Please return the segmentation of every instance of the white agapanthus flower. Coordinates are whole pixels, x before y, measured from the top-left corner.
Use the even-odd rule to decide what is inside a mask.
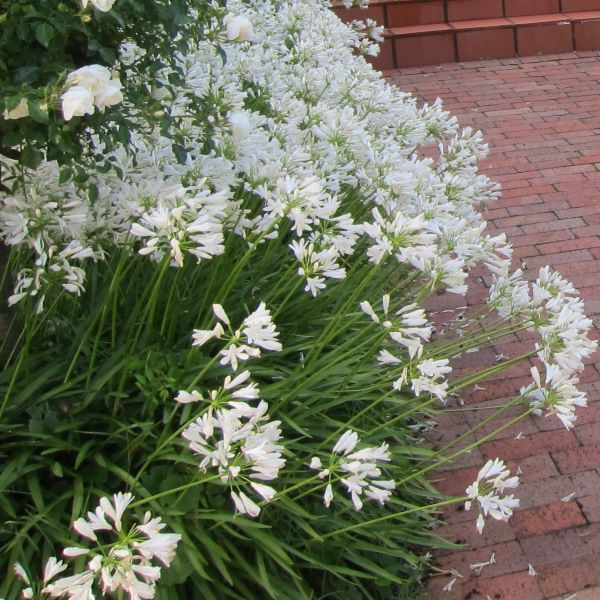
[[[384,443],[378,447],[370,447],[354,451],[359,442],[358,434],[351,430],[346,430],[340,437],[334,446],[329,459],[329,464],[324,468],[320,457],[313,457],[309,465],[311,469],[319,470],[319,478],[328,480],[324,495],[324,505],[329,507],[334,496],[333,483],[337,481],[346,488],[357,511],[363,507],[362,495],[383,505],[390,498],[395,485],[395,481],[381,479],[382,472],[377,463],[388,462],[392,459],[388,444]]]
[[[283,447],[278,443],[281,438],[280,421],[269,421],[267,403],[261,400],[255,406],[231,399],[227,401],[227,407],[216,410],[208,410],[185,429],[182,434],[192,452],[200,456],[199,468],[203,473],[210,469],[215,469],[223,483],[229,486],[231,497],[238,512],[254,517],[260,513],[260,507],[244,492],[251,488],[264,502],[271,502],[276,492],[275,488],[260,482],[275,480],[286,462],[282,455]],[[238,393],[238,398],[255,399],[254,389],[242,388]],[[241,385],[243,377],[239,376],[237,380]],[[230,381],[228,385],[233,386],[234,381]]]
[[[479,472],[476,480],[466,488],[466,492],[469,499],[465,502],[465,510],[470,510],[474,501],[480,512],[475,526],[480,534],[483,530],[486,516],[490,516],[497,520],[508,521],[514,509],[519,507],[519,500],[512,494],[503,496],[505,489],[512,489],[518,486],[520,479],[516,476],[510,477],[510,473],[501,459],[488,460]]]
[[[234,401],[237,399],[257,399],[259,396],[259,390],[256,382],[248,382],[250,375],[250,371],[245,371],[234,377],[227,376],[224,381],[222,387],[215,390],[211,390],[206,399],[201,393],[196,390],[189,392],[181,390],[175,399],[178,402],[184,404],[198,402],[209,402],[213,408],[218,408],[227,402],[231,408],[239,408]]]
[[[436,256],[437,250],[435,244],[436,236],[428,232],[426,220],[420,216],[409,218],[399,212],[389,217],[383,216],[378,208],[372,210],[373,221],[363,224],[364,231],[373,242],[367,252],[370,260],[376,264],[380,264],[386,257],[392,255],[401,263],[411,264],[418,269],[423,270],[423,265],[428,264]]]
[[[425,311],[414,304],[408,304],[392,314],[389,314],[390,296],[386,293],[382,298],[383,315],[379,316],[367,300],[360,303],[361,310],[371,318],[374,322],[382,325],[389,333],[389,337],[397,344],[406,348],[411,359],[421,356],[423,349],[423,343],[429,340],[433,330],[428,321]],[[381,364],[399,364],[403,361],[386,350],[382,350],[378,359]]]
[[[306,279],[306,285],[304,290],[308,292],[315,298],[320,291],[326,288],[326,279],[345,279],[347,270],[339,265],[338,261],[340,257],[338,250],[332,245],[318,251],[313,243],[306,243],[303,238],[298,241],[293,241],[290,246],[297,260],[301,265],[298,269],[298,275]]]
[[[219,352],[222,357],[220,364],[225,365],[230,364],[233,370],[236,371],[240,363],[251,358],[261,357],[261,350],[265,350],[277,352],[282,350],[282,345],[277,339],[279,335],[272,320],[271,315],[264,302],[261,302],[255,311],[254,311],[244,319],[239,329],[233,330],[228,316],[221,304],[213,304],[213,312],[219,321],[213,329],[207,330],[195,329],[192,335],[193,339],[192,346],[202,346],[212,338],[225,340],[225,347]],[[223,326],[227,326],[227,333]]]
[[[130,234],[144,240],[144,245],[138,252],[143,255],[148,255],[159,261],[166,255],[171,256],[171,266],[183,267],[186,254],[192,255],[198,263],[224,253],[223,220],[229,209],[229,194],[227,190],[214,193],[205,188],[206,179],[202,179],[191,189],[180,186],[164,190],[154,207],[141,215],[138,222],[131,224]]]
[[[96,257],[94,250],[88,247],[83,247],[80,243],[73,240],[64,248],[60,250],[54,246],[46,246],[42,240],[38,238],[32,244],[38,256],[34,268],[21,270],[17,274],[17,282],[13,293],[8,299],[8,304],[13,305],[28,297],[36,300],[36,312],[41,313],[44,309],[45,298],[49,291],[60,289],[79,296],[84,288],[85,272],[81,267],[75,266],[73,262]]]
[[[519,269],[510,274],[507,269],[505,273],[498,274],[494,276],[489,292],[489,302],[501,316],[506,319],[520,316],[527,312],[531,305],[531,296],[528,282],[523,280],[523,271]]]
[[[22,600],[29,600],[34,598],[34,583],[25,569],[21,564],[17,562],[13,566],[13,570],[17,576],[27,587],[21,590],[20,596]],[[46,584],[57,575],[64,571],[68,567],[61,560],[57,560],[56,557],[49,557],[45,564],[41,580],[42,584]]]
[[[72,600],[93,600],[95,596],[95,586],[99,586],[103,595],[111,593],[127,593],[132,600],[150,599],[155,597],[155,586],[161,576],[161,568],[152,562],[156,560],[165,567],[169,567],[175,555],[176,547],[181,538],[180,534],[162,533],[165,525],[158,517],[153,518],[150,513],[146,512],[141,523],[124,526],[123,521],[126,510],[134,498],[132,494],[119,492],[111,497],[103,497],[94,511],[88,512],[86,517],[79,518],[73,524],[74,530],[89,541],[97,543],[97,547],[66,547],[63,555],[68,558],[88,556],[87,568],[70,576],[55,578],[67,569],[67,565],[53,557],[48,558],[44,568],[41,593],[52,598],[68,598]],[[14,567],[17,575],[28,587],[22,591],[21,598],[34,598],[34,585],[24,568],[18,562]]]
[[[562,372],[558,365],[546,365],[546,373],[544,382],[542,382],[540,374],[536,367],[531,368],[533,383],[521,389],[521,394],[530,402],[530,406],[536,409],[536,413],[541,414],[544,409],[547,415],[556,415],[567,429],[572,429],[577,418],[575,411],[577,407],[587,407],[587,399],[586,394],[577,388],[578,379],[575,375]]]

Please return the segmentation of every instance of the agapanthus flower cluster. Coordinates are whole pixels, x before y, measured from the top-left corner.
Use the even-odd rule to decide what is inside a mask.
[[[543,266],[537,279],[530,284],[522,279],[522,271],[511,274],[505,273],[495,278],[490,290],[489,303],[505,318],[519,319],[539,334],[540,339],[535,345],[535,350],[545,369],[544,382],[536,366],[531,369],[533,383],[521,389],[521,394],[528,399],[538,414],[556,415],[567,428],[571,428],[576,420],[575,409],[587,405],[586,395],[577,389],[578,378],[576,374],[584,369],[584,361],[597,349],[597,342],[588,338],[593,322],[584,313],[583,304],[574,287],[559,274]]]
[[[252,358],[261,357],[261,349],[276,352],[282,350],[282,345],[277,339],[279,335],[272,320],[270,312],[262,301],[255,311],[244,319],[239,329],[233,329],[227,314],[220,304],[212,304],[213,311],[218,321],[212,329],[206,330],[195,329],[193,333],[193,341],[191,345],[201,347],[211,339],[224,340],[226,345],[219,353],[222,357],[219,364],[225,365],[230,364],[234,371],[238,370],[239,363]],[[223,326],[227,326],[227,332]]]
[[[215,469],[222,483],[229,485],[231,497],[238,512],[254,517],[259,515],[261,508],[246,492],[249,488],[265,502],[270,502],[276,494],[275,488],[260,482],[275,480],[286,461],[283,455],[283,446],[278,443],[281,438],[280,421],[269,421],[267,402],[260,400],[258,385],[250,380],[251,372],[247,370],[235,376],[226,376],[222,386],[209,392],[206,396],[197,390],[179,392],[175,400],[183,404],[199,403],[203,412],[181,433],[193,453],[200,456],[199,468],[203,473],[210,469]],[[255,311],[245,318],[239,329],[233,330],[229,317],[220,304],[213,304],[213,311],[218,321],[212,330],[194,330],[192,346],[202,346],[212,339],[226,339],[226,345],[220,352],[222,365],[229,365],[236,372],[240,362],[261,356],[261,350],[281,351],[282,347],[269,311],[263,301]],[[254,405],[248,401],[258,401]]]
[[[132,223],[131,234],[144,240],[144,245],[138,252],[143,255],[150,255],[158,262],[166,255],[171,256],[171,266],[183,267],[185,253],[194,256],[197,262],[210,259],[224,252],[223,222],[228,210],[228,192],[225,190],[214,193],[202,188],[206,180],[202,179],[192,190],[181,187],[169,190],[163,190],[156,204],[148,211],[140,214],[140,222]]]
[[[312,295],[345,277],[347,263],[364,231],[372,241],[371,258],[380,265],[390,257],[420,269],[428,278],[457,292],[464,292],[466,242],[458,255],[447,246],[451,226],[453,239],[469,239],[474,250],[482,222],[472,204],[493,194],[494,184],[474,171],[475,159],[486,151],[475,132],[457,133],[456,119],[444,112],[439,101],[418,109],[414,100],[388,85],[350,50],[361,38],[316,2],[290,2],[282,5],[230,3],[222,25],[226,63],[211,42],[201,42],[180,58],[184,85],[170,86],[160,102],[185,141],[185,156],[174,156],[172,141],[157,127],[132,132],[131,145],[136,148],[135,161],[119,147],[106,155],[123,173],[122,179],[111,172],[91,175],[99,194],[92,209],[83,212],[85,235],[71,228],[52,231],[48,243],[59,248],[73,239],[96,249],[131,243],[131,238],[144,242],[141,251],[156,260],[169,255],[173,266],[181,266],[187,252],[203,261],[222,252],[227,235],[276,237],[279,220],[288,218],[292,224],[291,259],[299,262],[299,274],[306,279],[305,290]],[[87,89],[98,106],[117,100],[118,84],[109,72],[91,65],[72,73],[68,82]],[[58,165],[45,162],[26,184],[54,198],[78,196],[72,182],[60,182]],[[440,165],[416,158],[415,149],[426,143],[448,139]],[[26,207],[14,203],[4,206],[11,231],[28,220]],[[360,198],[368,210],[376,209],[363,227],[364,211],[357,217],[345,205],[353,198]],[[121,76],[128,76],[128,63],[136,51],[129,43],[122,53]],[[13,244],[30,242],[8,232],[3,224],[3,235]],[[300,23],[310,23],[297,38],[287,36]],[[253,203],[257,195],[264,201],[261,207],[246,205],[245,197]],[[163,83],[170,79],[167,68],[155,77]],[[42,199],[48,217],[52,221],[54,208]],[[198,104],[213,112],[197,118]],[[84,110],[81,101],[76,99],[74,112]],[[337,68],[329,68],[333,55]],[[240,188],[250,195],[239,197]],[[236,43],[252,38],[252,44]]]
[[[410,359],[418,358],[422,355],[424,342],[429,340],[432,332],[432,328],[423,309],[414,304],[407,305],[389,315],[390,299],[390,294],[384,294],[382,298],[382,316],[380,317],[367,300],[360,303],[361,310],[371,318],[375,323],[379,324],[387,330],[390,339],[397,344],[405,348]],[[402,359],[395,357],[388,351],[383,351],[380,356],[380,364],[402,364]]]
[[[349,24],[358,35],[359,41],[356,47],[361,54],[372,56],[378,56],[380,51],[379,43],[384,41],[383,35],[384,27],[378,24],[373,20],[368,18],[364,21],[360,20],[354,20]]]
[[[324,495],[324,505],[329,507],[334,497],[333,483],[339,482],[349,494],[354,506],[357,511],[363,507],[363,496],[384,505],[388,501],[395,486],[395,481],[387,479],[380,479],[383,473],[379,464],[388,462],[392,459],[388,444],[383,443],[378,447],[371,447],[354,450],[360,441],[357,433],[351,430],[346,430],[341,436],[334,446],[328,463],[324,465],[319,457],[313,457],[309,465],[311,469],[319,470],[319,478],[328,480]]]
[[[396,344],[406,349],[408,357],[397,354],[385,348],[380,351],[378,361],[381,365],[400,369],[400,373],[393,382],[393,389],[401,390],[409,383],[416,396],[425,392],[444,400],[447,394],[448,384],[446,377],[452,370],[448,359],[437,359],[429,358],[421,359],[425,343],[429,340],[433,329],[429,323],[424,310],[413,304],[406,305],[390,316],[389,312],[390,298],[389,294],[385,294],[382,299],[383,315],[380,317],[368,301],[361,302],[360,307],[362,311],[387,330],[390,339]]]
[[[68,568],[62,561],[51,556],[46,562],[42,579],[42,587],[35,583],[20,564],[15,565],[15,573],[28,587],[22,591],[22,599],[34,598],[34,589],[40,587],[39,592],[49,598],[68,598],[72,600],[94,600],[95,588],[99,587],[103,595],[111,593],[126,593],[131,600],[154,599],[156,584],[161,576],[161,568],[155,561],[168,568],[175,556],[176,547],[181,538],[180,534],[162,533],[165,525],[160,518],[146,512],[141,522],[126,526],[123,521],[125,511],[134,498],[131,493],[120,493],[101,498],[97,507],[73,523],[73,528],[79,535],[96,544],[93,548],[76,546],[64,548],[63,555],[68,558],[88,557],[87,568],[72,575],[55,579]]]
[[[260,482],[275,480],[285,463],[282,453],[284,447],[277,443],[281,437],[280,421],[270,421],[266,412],[269,406],[262,400],[254,407],[219,409],[215,411],[208,411],[186,428],[182,435],[189,443],[190,450],[201,457],[199,468],[203,472],[213,468],[219,473],[221,481],[230,487],[230,494],[238,512],[254,517],[260,513],[260,508],[244,491],[249,487],[263,500],[267,502],[272,500],[276,492],[275,488]]]
[[[9,305],[13,305],[26,297],[36,298],[36,312],[41,313],[44,309],[46,294],[53,289],[60,288],[78,296],[84,289],[85,271],[80,267],[74,265],[73,261],[81,261],[87,258],[96,256],[91,248],[84,248],[77,242],[72,242],[61,250],[53,246],[47,247],[39,237],[33,244],[38,253],[38,257],[33,268],[20,270],[17,275],[17,281],[14,292],[8,299]]]
[[[490,516],[497,520],[508,521],[514,509],[519,506],[519,500],[512,494],[506,495],[504,490],[516,488],[520,479],[516,476],[510,477],[510,473],[502,460],[497,458],[493,460],[488,460],[479,472],[477,478],[466,490],[468,499],[465,503],[465,510],[470,510],[474,502],[480,512],[476,522],[476,528],[480,534],[485,526],[485,517]]]
[[[577,418],[575,414],[576,407],[587,407],[587,398],[585,393],[576,387],[579,381],[576,375],[564,373],[558,365],[547,365],[545,377],[543,383],[537,367],[531,367],[532,383],[522,388],[520,392],[529,402],[531,407],[535,409],[534,414],[542,414],[545,409],[546,415],[555,415],[567,429],[572,429]]]
[[[572,408],[582,401],[574,395],[568,401],[541,391],[542,386],[570,390],[574,372],[595,347],[587,336],[590,323],[568,285],[544,272],[532,291],[506,269],[510,251],[502,236],[486,237],[483,217],[475,210],[478,203],[498,197],[498,186],[477,172],[477,161],[487,153],[480,133],[467,129],[459,132],[457,120],[445,111],[440,100],[419,108],[415,99],[387,84],[353,49],[364,46],[364,34],[346,26],[318,0],[273,2],[230,0],[225,18],[216,23],[219,44],[206,40],[190,46],[186,54],[178,55],[179,73],[163,68],[152,82],[131,80],[151,91],[167,124],[157,114],[132,116],[141,126],[130,134],[135,157],[118,145],[108,153],[99,137],[90,141],[89,155],[103,155],[116,169],[90,173],[90,188],[63,178],[58,164],[46,160],[37,171],[28,172],[21,191],[2,198],[1,236],[10,244],[28,246],[37,261],[20,272],[12,304],[32,296],[41,312],[48,288],[80,295],[85,285],[82,261],[98,259],[118,247],[134,247],[143,255],[181,267],[189,254],[200,263],[238,246],[235,235],[251,253],[262,243],[284,243],[289,263],[305,281],[303,292],[315,296],[327,286],[337,286],[364,254],[375,269],[396,266],[415,275],[416,282],[464,295],[469,267],[482,260],[497,277],[490,293],[503,318],[523,317],[540,330],[539,356],[553,372],[526,394],[541,397],[545,407],[572,423]],[[229,486],[237,511],[255,516],[260,508],[246,492],[250,489],[265,502],[273,498],[273,488],[260,482],[275,479],[284,463],[279,422],[268,420],[268,407],[245,371],[210,391],[181,391],[176,400],[202,407],[202,412],[186,430],[186,439],[204,471],[211,469]],[[445,398],[450,367],[446,359],[429,356],[424,349],[432,330],[422,309],[412,303],[389,316],[389,298],[383,297],[383,316],[365,302],[361,308],[389,332],[378,362],[394,370],[394,387]],[[357,510],[366,496],[384,504],[391,493],[393,481],[383,479],[379,464],[389,461],[388,446],[356,450],[358,435],[350,430],[338,441],[325,468],[316,456],[310,465],[329,479],[324,498],[329,505],[336,480],[346,488]],[[217,345],[220,364],[236,372],[242,363],[282,348],[271,316],[264,302],[236,328],[221,304],[214,304],[215,326],[193,331],[193,346]],[[69,88],[62,97],[65,120],[121,102],[120,80],[105,68],[92,65],[68,75]],[[488,484],[494,492],[480,510],[506,515],[510,502],[493,506],[492,498],[511,479],[496,474],[497,488],[488,478],[498,465],[479,477],[472,501],[485,497]],[[119,78],[134,76],[128,67],[138,54],[134,43],[128,43],[120,51]],[[96,578],[97,560],[74,585],[85,591],[88,577]],[[99,10],[109,10],[113,0],[89,0]],[[438,155],[422,159],[423,151],[438,146]],[[114,569],[106,576],[108,588],[116,581]],[[365,4],[360,0],[344,0],[346,4]],[[13,107],[13,119],[24,111]],[[378,36],[371,22],[365,26]]]
[[[176,400],[181,403],[197,402],[208,405],[202,414],[181,433],[193,453],[202,457],[198,465],[201,473],[213,468],[219,474],[221,482],[229,486],[231,497],[238,512],[254,517],[260,513],[260,507],[246,493],[250,487],[264,502],[270,502],[277,492],[274,488],[261,482],[275,480],[285,463],[282,453],[284,447],[277,443],[281,437],[280,421],[269,421],[267,403],[259,398],[259,387],[253,382],[249,382],[250,372],[246,371],[232,378],[228,375],[219,389],[213,390],[205,397],[196,390],[179,392]],[[256,400],[256,405],[248,402]]]

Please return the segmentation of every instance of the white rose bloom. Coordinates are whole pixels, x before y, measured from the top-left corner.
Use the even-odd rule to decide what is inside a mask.
[[[112,7],[115,1],[116,0],[91,0],[92,5],[96,8],[102,12],[108,12]],[[89,0],[81,0],[83,8],[86,8]]]
[[[254,30],[252,24],[248,18],[240,15],[227,14],[222,22],[225,25],[227,34],[227,39],[231,41],[247,41],[252,39],[254,35]]]
[[[11,110],[5,110],[3,114],[3,118],[7,120],[11,120],[18,119],[29,116],[29,112],[26,98],[22,98],[19,102],[17,106]]]
[[[75,116],[82,116],[86,114],[93,114],[94,110],[94,96],[88,89],[79,85],[70,88],[61,96],[62,104],[62,110],[65,121],[68,121]]]
[[[123,100],[123,95],[121,91],[121,83],[117,80],[113,79],[98,93],[95,94],[94,98],[94,102],[97,107],[103,109],[109,106],[112,106],[119,103]]]
[[[107,67],[95,64],[80,68],[68,75],[66,81],[67,85],[75,84],[84,87],[89,90],[92,94],[96,95],[102,93],[106,86],[111,81],[111,74]]]

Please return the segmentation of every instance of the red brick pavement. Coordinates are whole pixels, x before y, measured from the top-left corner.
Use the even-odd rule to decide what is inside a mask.
[[[598,332],[600,317],[600,53],[573,53],[569,54],[415,68],[385,73],[389,80],[427,103],[441,96],[447,110],[458,117],[461,125],[483,130],[491,151],[481,166],[482,171],[502,184],[502,198],[485,212],[490,233],[505,231],[515,249],[515,265],[522,265],[528,278],[535,278],[538,267],[549,264],[571,280],[579,290]],[[429,581],[424,596],[433,600],[559,600],[576,595],[577,600],[600,600],[600,373],[596,360],[591,360],[581,378],[591,406],[578,410],[579,418],[574,431],[568,431],[554,418],[532,417],[503,432],[434,476],[438,487],[445,494],[462,495],[486,458],[503,457],[514,472],[518,467],[522,473],[518,494],[522,505],[509,523],[488,522],[482,536],[476,533],[473,514],[455,506],[442,513],[447,523],[438,530],[449,539],[465,545],[460,550],[438,553],[437,562],[444,569],[457,569],[465,578],[458,579],[449,593],[441,590],[451,579],[450,575],[435,576]],[[481,385],[486,389],[470,389],[464,394],[465,410],[442,415],[432,441],[442,446],[485,418],[493,408],[512,396],[528,380],[528,364],[505,371],[499,379]],[[499,353],[512,357],[522,352],[528,337],[520,336],[463,357],[454,367],[460,374],[494,360]],[[475,307],[486,295],[487,279],[476,272],[466,304]],[[434,298],[432,310],[462,309],[466,299],[445,295]],[[470,564],[489,560],[493,552],[497,560],[475,576]],[[469,436],[468,442],[490,433],[487,425]],[[515,413],[510,409],[498,423],[507,422]],[[537,571],[535,576],[528,575],[529,564]],[[574,492],[572,501],[560,501]]]

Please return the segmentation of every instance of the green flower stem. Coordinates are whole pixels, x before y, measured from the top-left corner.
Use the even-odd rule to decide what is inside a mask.
[[[167,301],[166,305],[163,312],[163,317],[160,329],[160,336],[163,337],[165,333],[169,316],[171,316],[171,309],[175,292],[179,288],[179,283],[182,278],[182,273],[183,269],[179,268],[175,275],[175,280],[171,283]]]
[[[530,351],[521,355],[494,365],[483,370],[458,380],[449,388],[448,393],[449,394],[455,393],[457,391],[474,384],[500,372],[509,367],[522,362],[537,355],[536,351]]]
[[[191,417],[174,432],[167,437],[164,441],[160,442],[145,461],[133,480],[134,484],[138,482],[143,474],[154,459],[163,449],[175,439],[194,421],[208,410],[208,406],[205,410],[195,414]],[[208,364],[198,378],[207,370],[211,363]],[[214,357],[211,362],[215,361]],[[189,387],[193,387],[194,383],[193,384]]]
[[[272,414],[275,414],[285,403],[296,395],[300,391],[312,383],[313,380],[320,380],[325,372],[329,371],[333,364],[330,362],[308,376],[306,374],[306,361],[303,366],[300,366],[298,372],[301,381],[287,394],[279,398],[272,403]],[[370,339],[361,342],[357,342],[356,337],[361,338],[360,334],[344,343],[338,350],[344,350],[348,347],[351,352],[343,353],[341,357],[335,356],[335,364],[342,364],[349,358],[354,356],[366,345],[371,343]],[[353,323],[357,318],[347,322],[346,325]],[[333,355],[331,359],[333,362]]]
[[[433,342],[424,354],[428,356],[437,356],[441,354],[448,357],[454,356],[455,354],[464,352],[466,348],[476,348],[483,344],[487,344],[493,341],[523,330],[530,324],[527,323],[521,323],[499,326],[495,329],[488,330],[479,334],[470,334],[449,342],[444,345]]]
[[[304,491],[298,495],[293,498],[294,501],[297,501],[304,497],[320,490],[324,487],[328,485],[331,481],[328,479],[324,479],[321,483],[309,489]]]
[[[111,300],[116,297],[119,289],[122,277],[126,271],[131,268],[128,264],[133,264],[127,251],[123,251],[120,255],[114,275],[111,277],[111,281],[105,302],[103,304],[98,325],[88,369],[88,375],[87,382],[88,386],[92,375],[98,349],[102,336],[102,332]],[[83,349],[90,334],[97,322],[97,318],[93,318],[81,339],[81,341],[74,354],[64,379],[63,382],[67,382],[76,366],[78,358]],[[116,339],[111,344],[115,345]]]
[[[510,408],[516,405],[524,399],[524,395],[520,395],[514,397],[507,403],[496,410],[482,421],[444,446],[436,450],[436,454],[442,454],[447,450],[455,445],[496,418],[505,412]]]
[[[485,436],[462,449],[452,454],[445,457],[430,465],[419,470],[396,482],[396,486],[398,487],[417,477],[426,473],[468,452],[494,437],[499,433],[517,423],[524,418],[533,413],[536,408],[530,408],[530,409],[520,415],[519,415]]]
[[[296,295],[303,282],[299,277],[294,274],[295,281],[293,283],[290,287],[289,291],[283,300],[281,301],[272,315],[272,319],[274,322],[286,306],[290,299]]]
[[[32,319],[31,324],[27,324],[19,337],[24,339],[24,343],[23,347],[19,349],[18,359],[12,376],[0,408],[0,420],[2,419],[12,393],[12,391],[17,382],[23,362],[29,351],[30,344],[43,324],[44,320],[44,316],[37,316]],[[51,314],[52,310],[57,306],[60,298],[60,293],[48,309],[48,314]]]
[[[197,486],[206,483],[213,481],[220,478],[221,474],[215,474],[204,479],[190,482],[174,488],[141,499],[130,504],[130,508],[134,508],[152,502],[160,498],[168,496]]]
[[[501,371],[506,368],[522,361],[535,355],[533,351],[491,367],[485,370],[469,376],[457,381],[449,391],[448,393],[455,393],[456,391],[473,384]],[[417,413],[421,413],[423,409],[435,403],[439,399],[436,397],[432,397],[424,402],[419,403],[415,401],[415,406],[370,430],[369,435],[377,432],[409,417]]]
[[[289,487],[284,489],[277,492],[276,498],[288,495],[289,493],[305,486],[319,478],[319,474],[315,474],[307,479],[303,479],[303,480]],[[318,486],[317,489],[322,486]]]
[[[326,326],[305,358],[305,366],[309,365],[311,361],[317,358],[336,332],[341,319],[345,319],[351,307],[354,307],[357,303],[357,299],[379,269],[379,265],[372,265],[368,270],[367,274],[361,279],[359,284],[354,289],[346,301],[340,308]]]
[[[348,428],[358,419],[367,413],[373,410],[377,405],[386,400],[397,392],[392,389],[379,396],[373,401],[361,410],[353,415],[341,426],[334,431],[315,448],[319,450],[326,445],[330,443],[332,439],[336,438],[342,431]],[[379,338],[373,347],[377,347],[380,343]],[[367,354],[370,358],[371,353]],[[385,337],[385,332],[382,337]]]
[[[235,265],[233,269],[218,293],[216,303],[222,303],[228,297],[240,273],[261,242],[277,227],[281,219],[278,219],[273,221],[265,231],[254,241]]]
[[[321,535],[321,541],[331,537],[366,527],[393,519],[420,512],[428,511],[432,509],[460,503],[467,501],[469,497],[465,496],[441,501],[437,503],[421,506],[387,515],[352,525]]]

